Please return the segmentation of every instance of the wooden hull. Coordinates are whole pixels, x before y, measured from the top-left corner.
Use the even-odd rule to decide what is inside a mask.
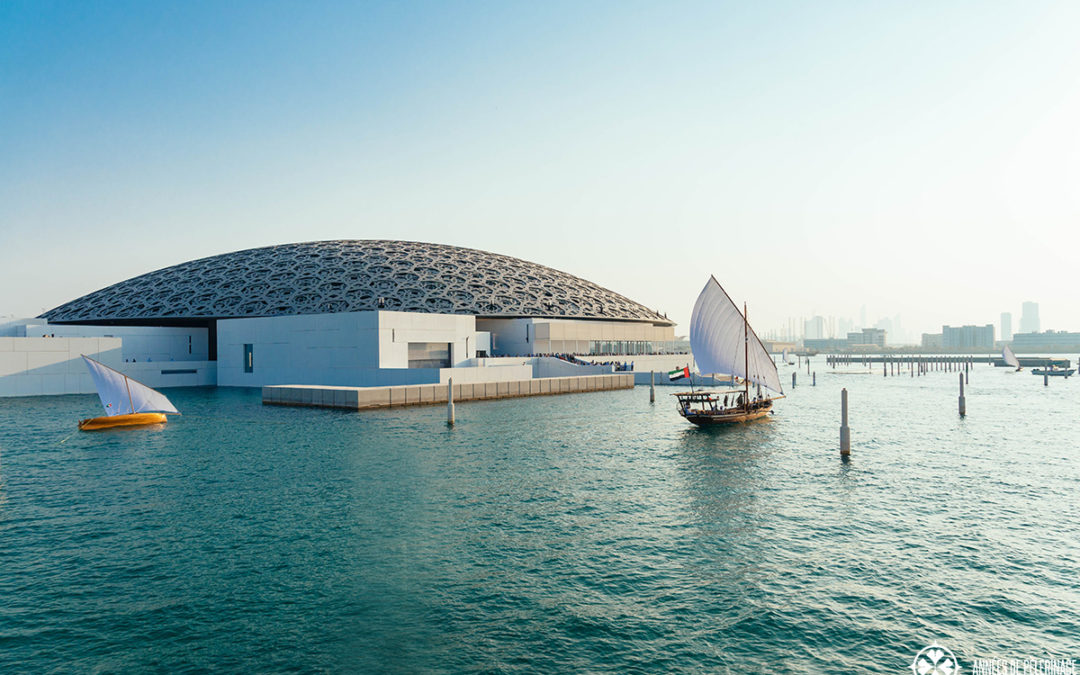
[[[78,423],[79,430],[88,431],[100,430],[119,427],[163,424],[167,422],[166,414],[161,413],[137,413],[120,415],[99,417],[82,420]]]
[[[1041,376],[1043,375],[1061,377],[1067,378],[1075,373],[1075,369],[1057,369],[1053,370],[1033,369],[1032,374]]]
[[[770,414],[771,410],[755,410],[747,413],[723,414],[699,413],[690,413],[683,416],[689,421],[699,426],[707,426],[737,424],[749,422],[763,418]]]
[[[749,410],[731,409],[713,411],[707,410],[692,410],[686,411],[680,410],[680,414],[689,421],[699,426],[710,426],[746,423],[764,418],[770,414],[772,410],[771,400],[767,405]]]

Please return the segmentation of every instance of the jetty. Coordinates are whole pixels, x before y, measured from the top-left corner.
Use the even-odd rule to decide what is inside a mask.
[[[999,367],[1006,367],[1001,355],[987,355],[923,354],[901,354],[824,354],[826,364],[832,367],[840,367],[854,365],[868,366],[874,364],[919,364],[930,365],[934,370],[939,365],[951,366],[967,364],[987,364]],[[1060,357],[1030,356],[1017,356],[1020,365],[1024,367],[1052,366],[1058,368],[1071,368],[1071,359]]]
[[[298,406],[361,410],[447,403],[449,386],[445,383],[371,387],[322,386],[314,385],[275,385],[262,387],[262,404],[267,405]],[[503,381],[452,384],[454,402],[607,391],[634,388],[634,372]]]

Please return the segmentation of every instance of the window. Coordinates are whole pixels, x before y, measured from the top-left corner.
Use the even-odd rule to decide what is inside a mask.
[[[408,343],[408,368],[450,368],[450,343]]]
[[[253,344],[244,344],[244,373],[253,373]]]

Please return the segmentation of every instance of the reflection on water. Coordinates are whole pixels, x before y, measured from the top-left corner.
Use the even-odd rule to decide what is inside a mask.
[[[931,639],[948,644],[964,663],[976,656],[1070,653],[1080,602],[1075,561],[1080,552],[1080,509],[1073,498],[1080,473],[1071,451],[1078,423],[1054,411],[1076,409],[1080,397],[1072,382],[1016,392],[1017,382],[988,369],[971,373],[966,420],[955,416],[955,374],[914,378],[861,378],[818,371],[818,386],[795,388],[769,421],[729,428],[695,428],[668,405],[648,405],[648,390],[458,404],[456,427],[448,429],[440,406],[368,413],[261,407],[258,391],[210,389],[169,392],[185,415],[162,427],[73,434],[74,421],[98,404],[95,396],[0,400],[0,642],[12,671],[178,669],[453,672],[461,670],[703,672],[900,672]],[[838,456],[839,387],[851,392],[852,457]]]

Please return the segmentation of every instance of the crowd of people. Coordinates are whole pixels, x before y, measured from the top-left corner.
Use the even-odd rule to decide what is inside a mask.
[[[610,366],[614,367],[615,372],[626,372],[634,370],[634,362],[605,361],[601,362],[593,361],[586,361],[573,354],[563,353],[556,353],[554,354],[539,354],[536,356],[547,356],[556,358],[576,365],[593,366]]]

